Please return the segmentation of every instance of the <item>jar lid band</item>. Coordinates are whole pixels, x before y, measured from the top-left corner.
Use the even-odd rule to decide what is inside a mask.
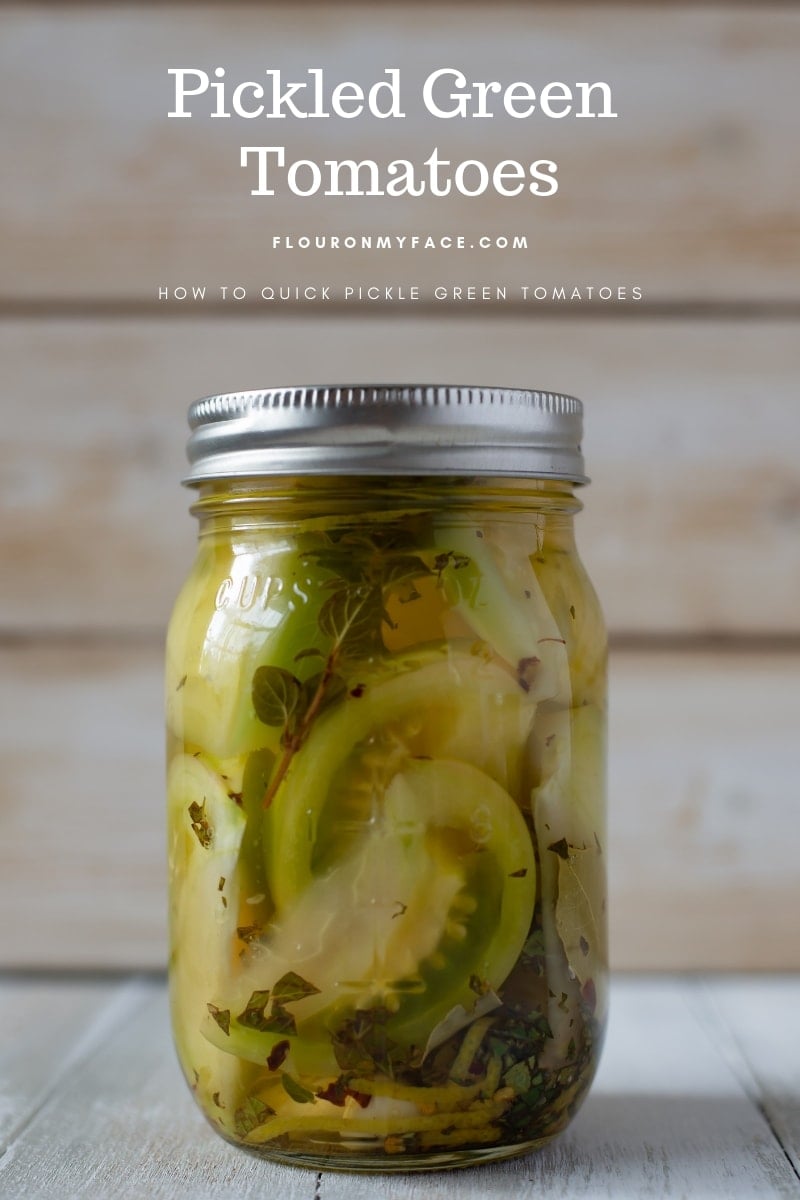
[[[444,385],[356,385],[286,387],[211,396],[195,402],[189,409],[190,434],[187,450],[191,470],[185,482],[192,485],[215,479],[284,475],[505,475],[587,482],[581,448],[583,405],[570,395],[532,390]]]

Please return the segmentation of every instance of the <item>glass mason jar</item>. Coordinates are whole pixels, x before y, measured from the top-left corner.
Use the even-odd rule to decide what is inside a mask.
[[[168,777],[172,1019],[181,1066],[202,1110],[224,1137],[270,1158],[312,1166],[372,1170],[434,1169],[511,1156],[539,1147],[565,1127],[590,1086],[603,1037],[607,989],[604,859],[606,644],[602,615],[573,541],[574,484],[585,482],[580,448],[581,404],[568,396],[497,389],[399,386],[286,389],[209,398],[191,409],[190,484],[198,488],[199,552],[170,623],[167,653]]]

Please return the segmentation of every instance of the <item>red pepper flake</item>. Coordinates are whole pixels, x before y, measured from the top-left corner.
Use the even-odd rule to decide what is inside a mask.
[[[270,1071],[276,1071],[281,1067],[289,1053],[290,1047],[290,1043],[287,1038],[276,1043],[273,1047],[267,1059],[267,1066]]]
[[[349,695],[354,698],[361,698],[366,690],[366,684],[360,683],[354,687],[350,690]]]
[[[317,1098],[324,1100],[337,1106],[343,1107],[348,1097],[354,1099],[364,1109],[370,1104],[372,1097],[368,1094],[359,1092],[346,1085],[341,1077],[331,1082],[325,1089],[316,1093]]]

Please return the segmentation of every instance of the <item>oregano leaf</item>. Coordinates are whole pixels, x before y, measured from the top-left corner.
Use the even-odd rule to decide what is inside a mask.
[[[299,679],[289,671],[275,666],[260,666],[253,676],[252,695],[253,704],[258,720],[269,726],[284,726],[288,724],[300,704],[302,693],[302,686]]]
[[[208,1011],[225,1035],[229,1037],[230,1029],[230,1010],[222,1010],[212,1003],[208,1002],[207,1007]]]
[[[288,972],[277,981],[272,990],[273,1002],[281,1005],[295,1002],[308,996],[319,994],[320,989],[294,972]]]
[[[238,1135],[244,1137],[266,1122],[269,1117],[275,1115],[275,1110],[257,1097],[250,1096],[242,1106],[236,1109],[234,1119],[234,1129]]]
[[[268,1019],[265,1015],[265,1010],[270,994],[268,990],[260,990],[252,993],[243,1012],[237,1018],[240,1025],[263,1032],[268,1030]]]
[[[205,814],[206,803],[204,798],[203,805],[199,804],[195,801],[189,805],[188,811],[191,823],[191,827],[202,847],[208,849],[213,839],[213,830]]]
[[[380,626],[383,610],[381,589],[371,584],[360,584],[352,587],[339,588],[330,595],[320,609],[318,621],[321,632],[332,639],[336,645],[348,647],[374,637]]]
[[[294,1016],[281,1004],[273,1001],[270,1014],[261,1028],[266,1032],[288,1035],[296,1035],[297,1029]]]
[[[281,1081],[284,1089],[293,1101],[303,1104],[315,1101],[314,1093],[310,1091],[302,1085],[289,1074],[282,1072]]]

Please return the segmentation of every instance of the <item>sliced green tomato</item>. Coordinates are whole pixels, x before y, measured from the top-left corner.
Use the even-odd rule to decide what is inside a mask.
[[[499,526],[493,527],[491,539],[483,531],[464,524],[439,526],[436,531],[436,543],[443,549],[469,558],[468,566],[447,565],[442,573],[442,579],[452,605],[475,632],[515,671],[526,661],[536,660],[535,669],[528,683],[531,698],[539,701],[556,699],[567,705],[570,699],[570,680],[563,638],[537,577],[522,546],[502,534]]]
[[[228,795],[226,785],[207,760],[182,754],[173,761],[168,774],[169,860],[171,880],[171,996],[175,1039],[182,1065],[190,1082],[195,1082],[210,1098],[216,1090],[226,1104],[240,1094],[243,1083],[235,1062],[217,1056],[201,1032],[209,1001],[228,974],[231,942],[238,903],[236,865],[245,825],[244,816]]]
[[[540,735],[544,737],[542,763],[545,782],[532,794],[537,828],[548,830],[544,843],[543,871],[555,879],[555,927],[574,975],[581,982],[602,977],[606,962],[604,823],[605,766],[605,723],[603,714],[596,706],[586,705],[564,714],[550,713]],[[559,725],[566,720],[569,728],[569,738],[562,736]],[[558,846],[560,851],[548,850],[548,846]]]
[[[575,554],[546,548],[543,554],[531,556],[530,563],[541,585],[543,594],[566,643],[571,682],[572,705],[602,704],[605,698],[606,670],[606,631],[598,598],[580,560]]]
[[[353,1009],[380,1007],[388,1012],[387,1034],[399,1043],[423,1046],[435,1027],[456,1005],[470,1011],[480,990],[500,988],[518,958],[530,928],[536,893],[536,863],[529,833],[517,805],[504,789],[472,765],[448,760],[408,761],[390,784],[372,827],[334,868],[311,882],[276,919],[268,940],[253,947],[232,999],[234,1016],[242,1011],[252,990],[271,988],[282,975],[293,970],[320,991],[290,1006],[297,1023],[297,1038],[289,1037],[293,1064],[299,1071],[323,1075],[332,1068],[329,1033]],[[205,1029],[215,1044],[262,1063],[280,1036],[246,1029],[233,1022],[225,1047],[216,1030]]]
[[[530,930],[536,895],[536,864],[531,838],[519,808],[507,792],[474,767],[462,762],[432,760],[411,762],[392,782],[386,796],[387,819],[407,838],[439,842],[440,872],[448,862],[463,872],[463,886],[456,895],[444,923],[442,939],[431,954],[420,955],[421,930],[426,930],[426,895],[420,891],[414,898],[419,911],[407,910],[386,942],[386,959],[406,963],[419,953],[418,975],[425,987],[408,995],[391,1027],[406,1040],[420,1042],[456,1004],[469,1010],[475,1002],[474,976],[482,987],[497,992],[515,964]],[[410,914],[418,925],[403,923]]]
[[[344,850],[354,846],[362,832],[367,832],[391,778],[414,756],[455,759],[478,768],[506,790],[517,790],[523,750],[537,709],[508,671],[475,655],[455,653],[444,659],[423,659],[423,665],[367,686],[358,698],[349,697],[321,718],[293,763],[269,811],[265,851],[273,899],[279,912],[289,907],[310,884],[314,876],[330,869]]]

